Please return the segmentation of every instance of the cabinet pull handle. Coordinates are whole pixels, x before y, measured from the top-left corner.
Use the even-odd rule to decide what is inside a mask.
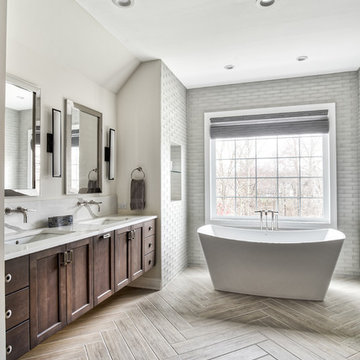
[[[148,263],[148,265],[151,265],[151,262],[153,261],[149,260]]]
[[[70,264],[72,263],[73,259],[73,250],[71,250],[67,252],[68,254],[67,259],[67,263]]]
[[[5,278],[5,282],[8,283],[10,283],[12,279],[12,275],[9,273],[7,274],[6,274]]]
[[[10,309],[6,311],[5,315],[6,319],[9,319],[12,315],[12,310]]]
[[[62,264],[63,266],[67,266],[68,262],[68,252],[64,252],[63,255],[63,260]]]
[[[9,344],[6,348],[6,352],[8,356],[9,355],[12,353],[13,347],[10,345]]]
[[[99,237],[101,238],[99,239],[104,238],[102,239],[110,238],[111,234],[110,236],[110,233],[106,233],[108,234],[105,234]]]
[[[132,233],[132,239],[135,239],[135,236],[136,230],[133,230]]]
[[[128,241],[132,240],[132,232],[130,232],[132,231],[128,232],[127,237]]]

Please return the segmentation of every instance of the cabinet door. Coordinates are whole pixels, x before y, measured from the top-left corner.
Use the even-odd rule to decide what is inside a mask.
[[[67,245],[68,260],[67,271],[67,322],[69,323],[82,315],[88,311],[93,307],[93,270],[92,266],[93,260],[93,245],[92,238],[81,240]]]
[[[131,280],[134,280],[140,276],[144,273],[143,242],[143,228],[142,224],[133,227],[133,236],[132,236],[130,249],[131,255],[131,262],[130,260],[131,267],[130,272],[131,276]]]
[[[48,250],[39,252],[30,255],[30,327],[31,347],[35,346],[64,327],[66,324],[66,264],[64,263],[65,245]]]
[[[93,256],[94,270],[93,269],[94,277],[94,305],[96,305],[104,300],[110,296],[114,293],[114,280],[113,276],[114,272],[114,232],[110,232],[101,235],[94,238]]]
[[[114,250],[114,269],[115,287],[115,291],[119,290],[125,286],[130,282],[130,245],[129,232],[130,228],[127,228],[116,231],[115,235]]]

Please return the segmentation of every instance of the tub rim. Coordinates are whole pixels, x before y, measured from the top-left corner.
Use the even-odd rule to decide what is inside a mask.
[[[274,239],[270,239],[273,241],[265,241],[260,239],[252,240],[241,238],[236,238],[228,236],[211,234],[205,230],[212,227],[217,228],[237,230],[241,233],[241,231],[250,231],[256,233],[264,233],[267,231],[258,229],[250,228],[246,228],[230,226],[210,224],[205,224],[197,229],[197,234],[200,235],[200,234],[211,237],[216,238],[233,241],[250,243],[255,244],[275,244],[279,245],[283,244],[285,245],[308,244],[325,243],[329,242],[338,241],[343,241],[347,238],[345,234],[339,230],[332,228],[301,229],[295,229],[293,230],[289,229],[270,231],[269,229],[268,233],[274,233],[278,232],[285,233],[304,233],[326,231],[331,231],[332,234],[328,238],[324,239],[318,239],[303,241],[299,240],[293,241],[277,241]]]

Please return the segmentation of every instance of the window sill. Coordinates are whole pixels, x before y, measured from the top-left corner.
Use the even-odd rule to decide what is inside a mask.
[[[332,223],[326,219],[322,220],[315,220],[311,219],[307,220],[295,220],[297,219],[289,220],[285,220],[279,219],[278,226],[280,230],[285,229],[310,229],[333,228],[337,228],[337,223]],[[239,219],[229,218],[227,219],[219,218],[208,219],[207,223],[215,225],[248,228],[260,228],[260,219]],[[271,219],[268,223],[269,227],[271,227]],[[265,228],[265,218],[263,221],[263,225]]]

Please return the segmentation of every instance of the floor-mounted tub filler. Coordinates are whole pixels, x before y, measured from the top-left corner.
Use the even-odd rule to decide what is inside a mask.
[[[321,301],[325,297],[341,249],[345,238],[343,233],[335,229],[272,231],[249,230],[230,227],[211,225],[206,225],[199,228],[198,232],[212,281],[216,290],[271,297]]]

